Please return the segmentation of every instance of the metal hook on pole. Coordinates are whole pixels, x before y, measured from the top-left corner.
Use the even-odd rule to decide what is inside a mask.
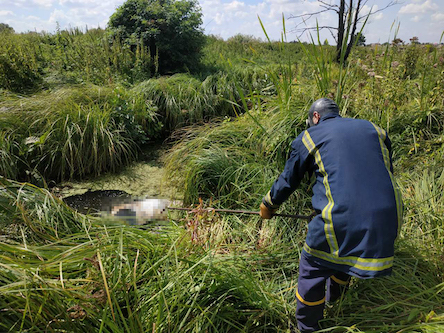
[[[256,215],[260,215],[260,213],[255,211],[235,210],[224,209],[206,208],[200,208],[209,212],[215,211],[214,212],[228,213],[231,214],[241,214]],[[314,216],[313,214],[306,216],[308,215],[302,215],[282,214],[277,213],[272,215],[275,216],[306,220],[310,221],[313,217]],[[197,209],[195,208],[187,208],[171,207],[167,207],[168,210],[190,211],[193,211]]]

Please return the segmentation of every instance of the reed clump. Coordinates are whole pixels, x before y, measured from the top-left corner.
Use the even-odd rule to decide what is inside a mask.
[[[117,82],[125,82],[130,83],[147,79],[156,74],[153,70],[156,66],[146,48],[141,44],[132,49],[117,37],[109,37],[105,30],[99,29],[82,30],[78,28],[65,30],[58,30],[55,34],[30,32],[25,34],[8,34],[4,33],[0,35],[0,87],[16,92],[33,91],[43,86],[51,86],[69,83],[75,83],[79,84],[85,82],[104,85]]]
[[[141,100],[136,96],[131,96],[125,90],[88,86],[45,92],[26,98],[12,98],[1,103],[3,111],[0,121],[4,135],[0,142],[4,158],[1,163],[2,173],[9,178],[36,181],[40,178],[59,181],[64,179],[83,178],[88,175],[97,175],[109,171],[115,171],[137,158],[138,147],[150,137],[156,137],[161,127],[156,117],[156,109],[154,105]]]

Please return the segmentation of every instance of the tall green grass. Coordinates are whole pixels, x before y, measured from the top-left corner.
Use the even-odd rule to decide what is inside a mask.
[[[198,128],[194,127],[187,128],[177,133],[180,140],[171,150],[165,159],[168,176],[184,193],[184,199],[187,204],[196,203],[199,197],[213,197],[221,206],[240,207],[250,207],[255,205],[262,197],[274,180],[288,155],[291,141],[297,134],[305,125],[305,112],[304,105],[300,102],[291,104],[288,112],[276,105],[267,104],[271,111],[263,112],[259,109],[249,111],[248,115],[214,124],[209,124]],[[259,122],[262,126],[258,126],[255,122]]]
[[[77,331],[88,329],[111,332],[152,330],[178,332],[248,330],[253,329],[272,331],[288,324],[288,316],[293,306],[282,302],[283,295],[275,292],[282,286],[274,279],[264,279],[247,268],[257,264],[268,265],[266,255],[253,258],[236,254],[236,247],[232,248],[230,256],[217,256],[192,245],[189,234],[181,228],[173,226],[146,230],[109,224],[101,226],[98,220],[93,221],[72,212],[71,216],[84,219],[85,224],[79,226],[77,234],[74,229],[57,230],[61,225],[45,225],[45,233],[41,233],[39,238],[24,232],[23,239],[0,241],[0,252],[2,259],[0,301],[3,310],[0,314],[1,326],[6,330],[67,329]],[[32,203],[38,198],[42,202],[54,200],[51,195],[32,186],[5,181],[1,184],[7,190],[0,193],[2,200],[17,200],[16,206],[20,206],[22,201],[29,203],[23,210],[23,214],[10,220],[10,225],[24,224],[33,230],[39,229],[44,221],[37,213],[50,214],[55,218],[63,218],[71,209],[48,205],[33,207]],[[3,204],[1,213],[8,217],[16,216],[14,210]],[[231,235],[225,234],[227,241],[231,241]],[[253,235],[249,241],[255,242],[257,238]]]
[[[322,327],[327,328],[323,331],[336,331],[336,327],[342,327],[342,330],[352,332],[440,332],[444,326],[444,305],[442,296],[444,291],[444,282],[442,278],[442,262],[431,259],[427,254],[418,250],[414,242],[404,241],[398,243],[392,275],[381,279],[365,280],[355,280],[346,296],[335,306],[328,309],[329,318],[324,320]]]
[[[146,100],[151,100],[158,108],[158,113],[166,131],[170,131],[191,124],[204,122],[214,118],[236,115],[241,110],[229,101],[240,102],[240,96],[238,88],[246,92],[252,87],[255,91],[264,91],[270,87],[271,81],[267,76],[267,71],[259,68],[249,68],[243,69],[235,67],[224,71],[220,71],[208,76],[202,81],[188,74],[178,74],[168,77],[147,80],[135,86],[132,90],[134,94]]]
[[[257,209],[261,199],[283,167],[291,142],[302,129],[310,103],[318,97],[331,97],[340,103],[342,116],[359,117],[373,121],[388,130],[393,144],[393,157],[396,179],[402,186],[406,208],[405,223],[396,247],[394,274],[390,277],[369,282],[354,280],[350,292],[338,303],[328,308],[328,316],[322,323],[323,331],[376,332],[438,332],[444,328],[443,277],[443,261],[441,204],[443,138],[441,116],[441,100],[429,97],[441,92],[441,81],[442,64],[434,62],[438,56],[433,52],[427,53],[413,66],[408,60],[407,52],[426,52],[427,46],[408,46],[400,53],[393,53],[391,69],[387,71],[385,63],[387,57],[380,51],[362,48],[352,55],[345,67],[334,63],[328,47],[312,45],[306,47],[308,62],[302,70],[296,68],[294,77],[286,81],[284,76],[275,75],[281,80],[271,80],[274,94],[270,96],[253,91],[241,97],[242,107],[246,109],[245,114],[234,119],[197,128],[193,127],[179,133],[179,140],[166,158],[166,167],[172,179],[184,193],[185,203],[196,203],[199,197],[211,199],[215,205]],[[296,248],[303,240],[303,230],[288,230],[286,234],[295,238],[289,239],[268,225],[261,232],[268,250],[280,246],[276,243],[291,244]],[[302,186],[281,209],[302,213],[309,210],[309,183],[308,178]],[[256,271],[264,277],[269,268],[261,267]],[[232,229],[228,229],[230,234],[238,234]],[[279,267],[284,275],[285,265]],[[288,85],[292,90],[285,94]]]
[[[6,89],[17,92],[34,89],[44,86],[51,86],[66,83],[81,83],[86,82],[105,85],[117,82],[133,83],[147,79],[155,75],[152,69],[157,67],[153,62],[149,53],[141,42],[133,50],[116,37],[110,38],[104,29],[93,29],[84,31],[78,28],[59,31],[53,34],[43,33],[11,34],[0,34],[0,87]]]
[[[85,231],[87,232],[91,225],[90,221],[72,210],[59,199],[55,198],[48,190],[40,188],[30,184],[22,184],[0,177],[0,226],[3,234],[10,240],[21,241],[26,249],[27,243],[34,242],[57,241],[60,238],[69,234]],[[10,233],[15,228],[16,232]]]
[[[8,33],[0,33],[0,88],[8,89],[12,91],[22,91],[28,89],[34,89],[42,83],[42,77],[43,67],[39,53],[39,41],[37,37],[31,34],[25,36]]]
[[[37,179],[83,177],[119,168],[135,158],[138,144],[186,125],[194,125],[177,130],[172,138],[176,143],[166,157],[166,169],[171,181],[183,190],[186,204],[198,203],[199,198],[208,199],[212,206],[255,209],[283,167],[293,139],[303,130],[308,108],[313,100],[326,95],[341,100],[341,111],[344,116],[368,119],[387,129],[393,143],[395,174],[402,190],[406,209],[404,224],[396,248],[393,276],[369,281],[353,280],[349,292],[338,303],[328,306],[322,326],[324,332],[441,332],[444,326],[444,313],[442,167],[443,139],[442,107],[444,52],[419,45],[394,48],[356,48],[345,68],[335,65],[329,47],[305,46],[310,52],[324,52],[320,65],[328,72],[322,78],[328,89],[324,90],[315,80],[320,68],[306,53],[303,63],[292,60],[304,57],[301,45],[259,41],[238,37],[226,42],[217,40],[207,46],[207,72],[205,78],[188,74],[153,79],[124,88],[111,85],[104,88],[86,85],[37,93],[27,97],[0,91],[0,173],[10,178]],[[227,216],[198,212],[171,218],[171,224],[141,228],[130,227],[119,221],[91,218],[74,212],[44,189],[0,178],[0,331],[193,332],[288,332],[295,326],[296,288],[299,255],[304,241],[306,226],[303,222],[279,218],[264,222],[257,217]],[[101,64],[110,60],[96,59],[100,64],[90,64],[74,51],[89,44],[87,34],[47,36],[48,41],[61,37],[51,52],[57,52],[53,77],[42,74],[47,82],[85,81],[110,82],[127,71],[115,68],[110,76]],[[280,209],[290,213],[310,213],[310,181],[306,181]],[[70,49],[66,56],[61,52],[63,43]],[[80,66],[90,66],[91,70],[80,72]],[[44,42],[40,53],[49,54]],[[43,59],[36,68],[47,68]]]
[[[233,99],[233,105],[239,110],[235,119],[228,119],[216,125],[207,125],[197,129],[193,127],[182,132],[183,139],[170,152],[165,161],[169,176],[183,190],[185,203],[197,202],[199,197],[215,197],[222,206],[250,206],[259,201],[268,186],[270,186],[289,151],[289,147],[292,140],[302,128],[306,118],[305,111],[306,104],[310,97],[297,92],[293,93],[296,79],[293,63],[289,58],[286,62],[271,66],[261,66],[253,60],[248,61],[263,71],[268,79],[267,87],[259,88],[253,84],[240,86],[249,81],[233,79],[232,84],[237,89],[239,100]],[[284,37],[279,46],[281,50],[285,50]],[[273,43],[269,40],[268,44],[273,48]]]
[[[305,224],[278,218],[259,225],[257,218],[213,216],[212,223],[200,224],[199,242],[192,241],[192,230],[176,222],[162,227],[149,226],[144,229],[126,226],[117,222],[89,218],[75,213],[62,204],[42,204],[46,202],[58,202],[49,193],[29,185],[3,181],[0,201],[16,202],[15,209],[22,206],[20,215],[7,205],[0,205],[0,212],[8,226],[7,232],[12,232],[14,225],[25,226],[40,233],[23,232],[17,237],[0,238],[1,269],[0,304],[0,327],[5,331],[67,330],[77,332],[88,330],[107,332],[165,332],[288,332],[294,324],[295,296],[298,258],[303,244]],[[442,262],[427,255],[415,246],[415,238],[406,238],[397,245],[394,274],[390,277],[368,281],[353,280],[349,291],[341,301],[328,307],[329,315],[321,324],[325,331],[382,332],[439,331],[444,325]],[[61,228],[63,219],[78,222],[66,229]],[[198,214],[185,217],[186,221],[203,218]],[[49,217],[60,220],[58,224],[45,223]]]
[[[139,145],[144,143],[151,137],[156,137],[160,128],[153,105],[142,100],[137,96],[133,96],[124,90],[86,86],[40,93],[32,97],[11,99],[1,103],[3,110],[0,120],[4,136],[1,142],[4,159],[2,159],[2,175],[16,179],[30,179],[44,177],[50,180],[59,180],[77,178],[83,178],[88,175],[97,175],[109,171],[115,171],[136,159]]]

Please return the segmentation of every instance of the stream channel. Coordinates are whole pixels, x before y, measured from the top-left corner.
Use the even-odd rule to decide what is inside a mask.
[[[110,213],[114,207],[121,205],[147,200],[156,201],[151,199],[156,199],[164,205],[169,200],[181,199],[181,195],[176,190],[173,186],[167,185],[164,179],[165,173],[161,159],[167,148],[166,146],[159,143],[154,143],[142,150],[141,155],[138,161],[131,164],[119,172],[115,173],[109,173],[93,178],[80,181],[75,181],[63,182],[59,184],[52,189],[53,193],[64,200],[69,206],[83,214],[87,214]],[[132,211],[129,215],[133,215]]]

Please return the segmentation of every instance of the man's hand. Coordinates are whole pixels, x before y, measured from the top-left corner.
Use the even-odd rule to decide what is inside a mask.
[[[271,219],[276,211],[278,209],[271,209],[267,207],[264,203],[261,203],[260,206],[260,215],[262,219]]]

